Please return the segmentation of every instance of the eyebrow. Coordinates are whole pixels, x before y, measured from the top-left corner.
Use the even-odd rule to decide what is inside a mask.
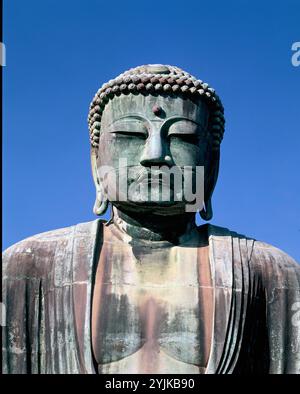
[[[113,124],[123,120],[135,121],[133,120],[141,121],[145,121],[149,122],[149,120],[140,115],[134,114],[127,114],[129,115],[125,115],[111,122],[108,126],[109,127],[113,125]]]
[[[161,120],[163,123],[163,127],[166,127],[171,125],[179,121],[186,121],[191,122],[197,125],[198,126],[203,127],[202,125],[194,120],[188,118],[184,116],[180,116],[176,115],[166,119],[150,119],[146,118],[141,115],[137,114],[126,114],[110,123],[108,126],[109,127],[118,122],[119,121],[125,120],[134,121],[134,120],[141,121],[146,121],[147,123],[155,120],[156,121]]]

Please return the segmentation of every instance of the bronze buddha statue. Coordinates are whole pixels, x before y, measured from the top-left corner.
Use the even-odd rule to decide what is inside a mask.
[[[102,216],[111,204],[111,217],[107,222],[101,219],[37,235],[17,243],[4,252],[4,300],[7,310],[7,321],[4,330],[4,373],[121,373],[266,374],[300,373],[300,325],[295,317],[300,308],[300,269],[298,264],[283,252],[267,244],[211,224],[195,225],[195,213],[197,209],[204,220],[212,219],[212,196],[218,175],[221,142],[224,130],[224,111],[221,101],[213,89],[177,67],[160,65],[145,65],[127,71],[101,87],[92,101],[88,117],[91,143],[91,161],[96,190],[95,214]]]

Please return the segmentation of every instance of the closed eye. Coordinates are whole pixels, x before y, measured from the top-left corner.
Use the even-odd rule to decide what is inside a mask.
[[[137,137],[141,138],[146,139],[147,137],[146,133],[142,131],[133,131],[119,130],[115,130],[110,132],[113,134],[117,134],[116,135],[122,137]]]
[[[175,138],[182,141],[190,143],[194,143],[194,144],[198,143],[199,139],[198,135],[194,133],[189,133],[191,134],[185,133],[173,133],[168,135],[168,138],[171,140]]]

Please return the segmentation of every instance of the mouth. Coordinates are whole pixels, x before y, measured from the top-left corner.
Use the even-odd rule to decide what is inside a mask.
[[[159,172],[161,173],[152,174],[146,173],[137,178],[136,182],[139,183],[140,183],[150,186],[148,187],[155,186],[164,186],[170,188],[172,188],[172,181],[168,182],[165,181],[163,175],[163,173]]]

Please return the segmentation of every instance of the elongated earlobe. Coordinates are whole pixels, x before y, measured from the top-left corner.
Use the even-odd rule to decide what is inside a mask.
[[[108,207],[108,200],[102,198],[97,195],[94,206],[93,211],[97,216],[99,216],[103,215],[106,211]]]
[[[202,219],[207,221],[211,220],[212,216],[213,216],[213,212],[212,208],[211,199],[207,200],[209,201],[205,201],[205,203],[204,208],[200,211],[200,215]]]
[[[102,189],[102,187],[101,183],[98,183],[97,186],[96,198],[94,206],[93,211],[97,216],[100,216],[104,214],[107,210],[109,203],[109,202]]]
[[[98,177],[97,166],[97,155],[94,149],[91,152],[91,161],[92,173],[95,186],[96,190],[96,198],[95,203],[93,209],[94,214],[98,216],[100,216],[104,214],[108,208],[109,202],[105,193],[104,192],[103,187]]]

